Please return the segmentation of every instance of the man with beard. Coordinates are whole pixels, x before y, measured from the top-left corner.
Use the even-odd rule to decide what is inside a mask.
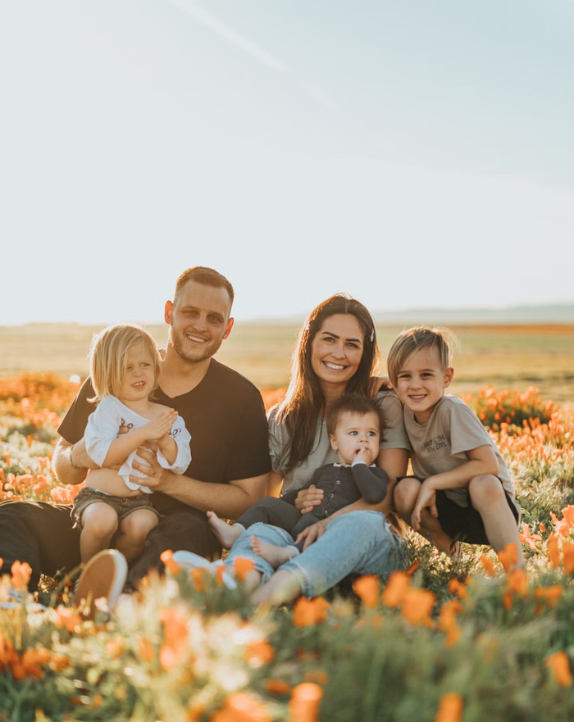
[[[260,393],[247,379],[213,359],[223,340],[229,336],[234,320],[230,315],[235,291],[228,280],[214,270],[202,266],[187,269],[177,280],[174,299],[165,304],[165,321],[170,327],[168,344],[162,360],[158,386],[152,399],[178,411],[191,435],[192,462],[183,476],[161,468],[152,447],[141,448],[134,466],[146,476],[133,479],[153,490],[152,502],[162,517],[147,539],[144,551],[129,570],[128,581],[132,587],[151,569],[162,569],[160,555],[167,549],[185,549],[209,558],[219,554],[220,548],[208,525],[205,512],[211,510],[224,517],[235,519],[266,493],[267,476],[270,469],[265,412]],[[0,555],[8,569],[15,560],[28,562],[32,568],[31,587],[37,584],[40,574],[54,576],[63,569],[69,571],[79,565],[79,531],[73,528],[68,506],[20,502],[0,506]],[[58,430],[61,436],[54,454],[53,466],[60,482],[72,485],[82,483],[90,469],[98,468],[86,453],[83,437],[88,418],[96,406],[88,400],[95,396],[89,377],[84,383]]]

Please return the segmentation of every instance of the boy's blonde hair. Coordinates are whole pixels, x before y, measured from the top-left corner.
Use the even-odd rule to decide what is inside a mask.
[[[109,395],[118,396],[126,373],[129,350],[137,343],[142,343],[144,347],[150,354],[152,360],[154,375],[154,390],[158,384],[160,357],[154,339],[146,330],[139,326],[131,324],[120,324],[107,327],[93,337],[89,354],[90,376],[95,393],[95,397],[89,401],[99,401],[104,397]]]
[[[439,328],[415,327],[402,332],[394,342],[389,352],[387,360],[387,367],[389,378],[392,384],[396,385],[400,370],[413,354],[424,348],[436,349],[442,369],[445,370],[451,366],[452,358],[452,350],[456,343],[456,338],[450,329]]]

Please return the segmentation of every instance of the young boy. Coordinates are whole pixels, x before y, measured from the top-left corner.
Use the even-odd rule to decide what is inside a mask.
[[[489,544],[497,551],[503,550],[509,543],[515,544],[518,551],[518,567],[524,564],[517,528],[520,517],[520,508],[516,501],[513,481],[498,449],[473,411],[461,400],[444,392],[453,380],[452,355],[448,331],[419,327],[402,332],[392,346],[387,361],[389,377],[403,405],[405,426],[412,448],[411,459],[414,477],[404,477],[397,482],[394,492],[395,507],[402,518],[441,550],[452,555],[457,539],[473,544]]]
[[[307,527],[362,498],[370,504],[378,504],[386,497],[388,477],[385,471],[375,466],[374,462],[378,456],[381,438],[381,420],[379,408],[374,400],[367,399],[357,394],[348,394],[342,396],[333,403],[327,414],[327,428],[332,448],[338,452],[340,463],[328,464],[318,468],[312,479],[303,489],[313,485],[325,491],[323,501],[309,513],[301,514],[294,506],[299,490],[287,493],[282,498],[266,497],[257,502],[231,526],[217,517],[214,512],[208,512],[209,522],[224,548],[229,549],[244,531],[254,523],[261,522],[280,527],[289,532],[294,539]],[[303,542],[287,547],[276,547],[253,538],[253,548],[256,554],[263,557],[275,568],[299,553],[302,549]]]

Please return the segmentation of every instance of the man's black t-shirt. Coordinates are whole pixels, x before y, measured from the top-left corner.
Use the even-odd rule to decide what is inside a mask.
[[[203,482],[223,484],[238,480],[259,476],[270,471],[267,423],[261,394],[253,384],[240,374],[212,359],[208,371],[200,384],[188,393],[172,398],[166,395],[160,388],[156,389],[154,400],[178,411],[191,435],[191,448],[192,460],[184,475]],[[95,395],[89,377],[84,383],[59,427],[58,431],[65,440],[72,444],[76,443],[83,437],[88,418],[95,408],[95,404],[87,400]],[[157,491],[152,498],[154,506],[162,513],[167,514],[187,508],[185,504]]]

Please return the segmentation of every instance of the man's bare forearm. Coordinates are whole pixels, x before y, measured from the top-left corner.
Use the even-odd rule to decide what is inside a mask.
[[[203,482],[181,475],[171,474],[171,478],[164,483],[157,490],[201,511],[214,511],[219,516],[230,519],[237,519],[259,499],[265,495],[267,474],[252,481],[253,491],[248,492],[235,483],[219,484]]]
[[[52,467],[56,476],[61,483],[68,485],[77,485],[81,483],[86,479],[88,472],[87,468],[78,469],[74,468],[70,462],[70,449],[71,445],[63,439],[60,439],[55,449],[52,462]],[[74,462],[76,466],[80,465],[74,455]]]

